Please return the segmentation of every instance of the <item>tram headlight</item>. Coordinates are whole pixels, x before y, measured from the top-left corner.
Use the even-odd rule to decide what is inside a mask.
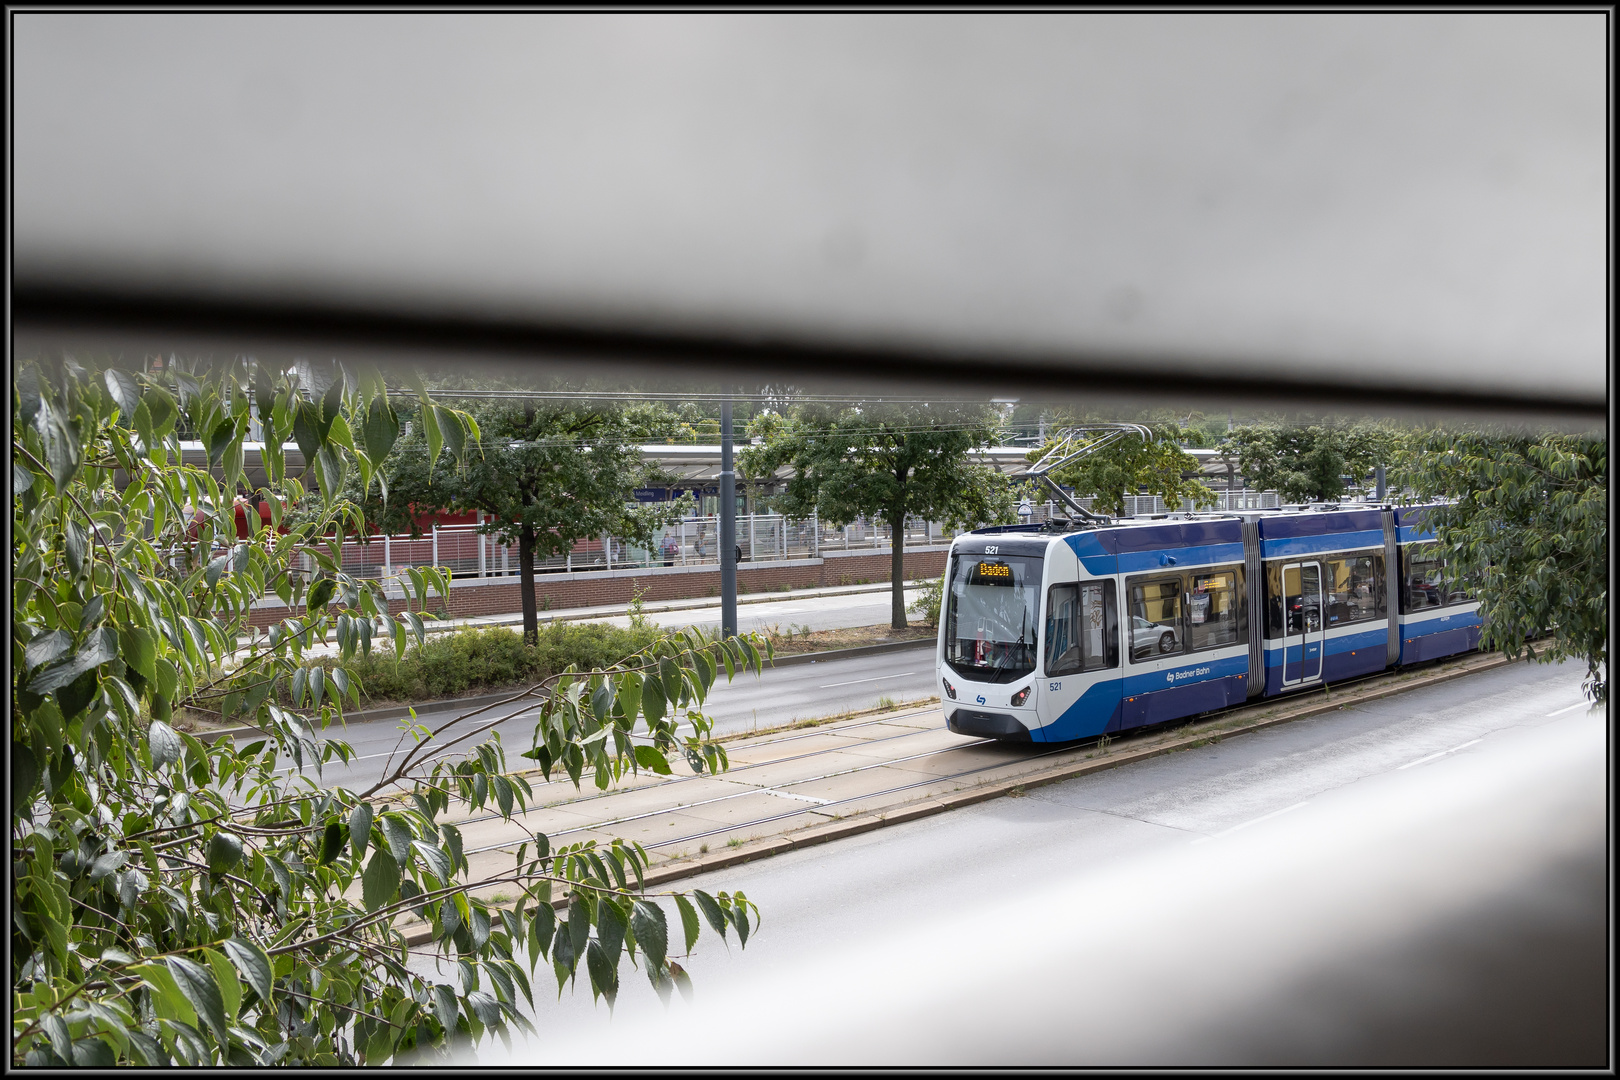
[[[1015,707],[1023,706],[1028,699],[1032,690],[1032,685],[1024,688],[1013,695],[1010,704]]]
[[[950,682],[942,677],[942,683],[949,698],[954,700],[958,697],[955,689]]]

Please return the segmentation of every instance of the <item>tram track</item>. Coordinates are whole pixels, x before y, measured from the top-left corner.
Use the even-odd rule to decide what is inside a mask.
[[[822,812],[828,807],[844,805],[950,781],[1007,766],[1009,762],[998,762],[972,769],[942,775],[913,783],[864,793],[844,799],[824,801],[815,807],[791,811],[645,845],[650,850],[701,840],[708,837],[769,824],[806,814]],[[573,828],[546,835],[551,838],[601,829],[754,794],[774,794],[770,789],[754,788],[690,804],[681,804],[650,812]],[[950,747],[921,754],[887,760],[816,776],[802,778],[779,786],[786,787],[826,780],[931,757],[960,752],[968,747]],[[1074,745],[1065,745],[1026,757],[1021,761],[1031,761],[1076,749]],[[469,849],[468,855],[515,847],[523,841]]]
[[[853,731],[879,724],[888,724],[909,713],[901,712],[894,715],[888,715],[841,726],[821,725],[812,730],[766,737],[752,742],[750,746],[765,746]],[[744,764],[726,771],[728,776],[754,769],[840,751],[841,747],[831,747],[823,750]],[[623,792],[609,789],[546,805],[546,807],[577,806],[587,802],[615,796]],[[488,814],[449,822],[458,827],[500,819],[500,814]],[[712,774],[697,773],[663,781],[663,787],[709,778]],[[408,800],[404,794],[383,793],[377,801],[402,804]],[[289,776],[309,772],[309,766],[299,767],[284,767],[276,770],[278,774]],[[921,732],[903,732],[868,741],[874,743],[904,737]],[[522,771],[514,775],[530,777],[539,773],[537,768]],[[423,764],[444,756],[451,751],[446,750],[424,759]],[[238,806],[238,811],[251,812],[252,806]],[[746,738],[747,732],[725,739]]]
[[[1099,746],[1105,737],[1097,736],[1052,746],[1009,761],[1003,760],[838,799],[693,832],[643,845],[650,850],[665,850],[727,834],[737,834],[812,814],[837,820],[836,808],[938,785],[955,783],[988,772]],[[547,833],[549,839],[615,828],[664,815],[687,812],[752,795],[774,795],[792,798],[811,798],[781,790],[997,745],[983,740],[911,754],[895,756],[764,786],[750,786],[710,798],[677,803],[638,813],[615,816]],[[867,747],[938,733],[932,725],[796,754],[787,754],[741,764],[721,774],[701,773],[668,779],[655,786],[665,789],[704,780],[731,780],[754,771],[848,752],[856,745]],[[1175,728],[1218,723],[1259,709],[1307,702],[1313,691],[1250,702],[1129,732],[1115,743],[1121,750]],[[807,731],[767,736],[750,747],[779,745],[864,730],[917,714],[904,712],[841,726],[826,726]],[[1322,687],[1326,693],[1343,692],[1420,673],[1407,669],[1374,673]],[[579,798],[531,807],[528,814],[560,809],[577,812],[583,805],[625,794],[626,788],[593,793]],[[533,839],[532,832],[509,840],[467,848],[466,854],[474,855],[514,849]],[[462,830],[504,820],[497,812],[447,822]]]
[[[645,844],[650,851],[703,841],[711,837],[763,827],[808,814],[825,814],[829,809],[966,779],[986,772],[1084,750],[1102,744],[1102,735],[1053,746],[1010,762],[1005,760],[826,802]],[[1314,691],[1239,704],[1191,718],[1183,718],[1128,733],[1121,748],[1181,727],[1210,724],[1239,717],[1256,709],[1306,702]],[[658,809],[575,826],[547,834],[551,838],[588,833],[758,794],[782,794],[765,787],[755,787],[706,799],[666,806]],[[983,747],[984,741],[891,758],[777,784],[772,787],[790,788]],[[719,775],[726,778],[757,768],[847,751],[848,747],[833,747],[822,750],[749,763]],[[1383,671],[1324,686],[1326,692],[1343,692],[1412,672]],[[468,855],[512,849],[532,840],[532,834],[512,840],[469,848]],[[865,741],[862,746],[925,734],[934,730],[926,728]],[[715,777],[699,774],[667,782],[673,784]],[[476,824],[499,819],[499,815],[487,815],[464,822]],[[788,741],[826,732],[813,732],[800,736],[787,736],[775,741]],[[855,726],[866,727],[890,721],[881,718]],[[584,800],[554,805],[577,808]],[[607,797],[614,793],[604,792],[586,799]]]
[[[554,837],[607,828],[670,813],[676,813],[755,794],[778,794],[771,788],[749,788],[710,799],[665,807],[658,810],[593,823],[547,834]],[[855,774],[871,770],[963,751],[969,748],[957,746],[889,759],[823,774],[801,778],[775,786],[786,788]],[[759,819],[700,834],[663,841],[647,846],[656,848],[733,830],[763,824],[815,810],[806,809]],[[497,844],[468,850],[469,854],[496,850],[515,845]],[[854,800],[821,801],[820,806],[837,805]],[[930,783],[952,779],[957,773],[926,781]],[[888,792],[877,792],[856,797],[865,798]],[[970,770],[959,775],[969,775],[976,770]]]
[[[729,769],[722,776],[731,777],[751,770],[844,751],[847,747],[829,747],[822,750],[743,764]],[[756,746],[843,733],[878,724],[891,723],[899,716],[890,716],[830,730],[819,730],[767,740],[752,745]],[[577,807],[586,803],[623,794],[611,789],[534,808]],[[666,788],[676,785],[713,778],[715,774],[695,773],[689,776],[674,777],[661,783]],[[934,729],[924,728],[864,741],[869,745],[926,733]],[[501,818],[500,814],[489,814],[448,822],[460,828],[465,825],[474,825]],[[529,770],[515,775],[534,776],[540,770]]]

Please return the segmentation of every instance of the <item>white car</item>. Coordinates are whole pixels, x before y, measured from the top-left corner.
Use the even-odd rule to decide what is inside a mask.
[[[1140,658],[1156,651],[1161,654],[1171,654],[1180,651],[1179,636],[1174,628],[1155,623],[1141,616],[1131,616],[1131,653],[1133,657]]]

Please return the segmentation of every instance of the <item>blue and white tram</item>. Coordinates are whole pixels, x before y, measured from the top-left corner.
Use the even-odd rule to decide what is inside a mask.
[[[949,555],[936,659],[947,727],[961,734],[1019,741],[1060,742],[1152,724],[1477,648],[1480,630],[1476,603],[1450,578],[1419,506],[1286,511],[1135,521],[1055,533],[1040,525],[982,529],[956,538]]]

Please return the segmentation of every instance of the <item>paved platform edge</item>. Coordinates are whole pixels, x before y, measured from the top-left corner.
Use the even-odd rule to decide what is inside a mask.
[[[1364,702],[1375,701],[1517,662],[1499,654],[1482,661],[1450,671],[1421,674],[1398,684],[1373,688],[1359,695],[1347,690],[1338,699],[1304,701],[1303,707],[1226,728],[1189,732],[1187,737],[1135,750],[1123,749],[1098,758],[1065,761],[1034,772],[904,804],[891,809],[859,815],[744,845],[738,848],[668,864],[646,872],[642,882],[649,889],[795,850],[803,849],[1001,797],[1014,789],[1037,787],[1162,756],[1210,740],[1222,740],[1280,724],[1310,718]],[[415,947],[432,942],[431,930],[425,927],[405,932],[406,944]],[[1276,707],[1284,703],[1261,701],[1251,708]],[[559,899],[554,906],[566,907],[566,899]]]

